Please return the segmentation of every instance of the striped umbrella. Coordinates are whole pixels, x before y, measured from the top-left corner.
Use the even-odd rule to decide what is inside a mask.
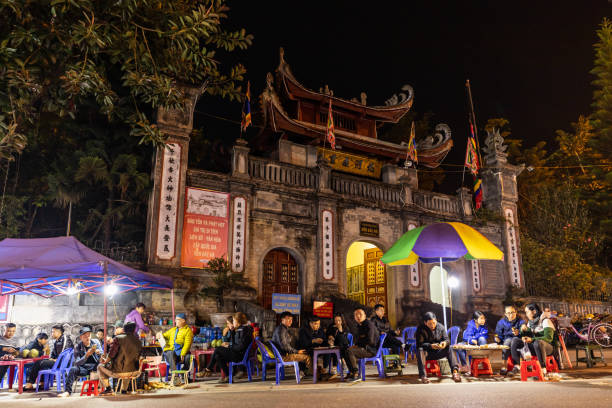
[[[419,227],[407,232],[382,256],[381,261],[390,266],[411,265],[419,261],[426,263],[440,263],[440,271],[442,286],[442,298],[444,314],[444,322],[446,327],[446,317],[444,289],[444,281],[442,263],[457,260],[461,258],[472,260],[503,260],[503,252],[479,232],[466,224],[455,222],[443,222]]]

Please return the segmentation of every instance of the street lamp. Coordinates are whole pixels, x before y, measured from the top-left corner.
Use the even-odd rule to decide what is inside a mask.
[[[449,299],[450,313],[450,317],[451,327],[452,325],[452,313],[453,309],[452,300],[452,290],[460,286],[460,282],[458,278],[454,276],[450,276],[447,280],[447,284],[449,288]]]
[[[112,284],[108,285],[107,284],[104,288],[104,292],[106,296],[111,297],[117,293],[119,289],[116,285]]]

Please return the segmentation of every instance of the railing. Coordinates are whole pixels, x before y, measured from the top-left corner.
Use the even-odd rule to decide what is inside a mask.
[[[292,186],[316,189],[318,185],[318,175],[312,170],[283,163],[275,162],[259,158],[249,157],[249,174],[252,178],[259,179]]]
[[[402,204],[401,197],[401,187],[382,183],[372,180],[362,181],[355,179],[347,178],[334,175],[332,178],[331,187],[333,191],[339,194],[352,196],[375,201],[398,204]]]
[[[437,212],[441,212],[456,215],[460,214],[460,209],[457,197],[444,195],[434,193],[419,191],[415,191],[413,194],[413,200],[414,204],[420,207]]]

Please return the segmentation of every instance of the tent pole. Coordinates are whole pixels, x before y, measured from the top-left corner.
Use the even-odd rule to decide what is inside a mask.
[[[448,330],[446,314],[446,304],[445,299],[446,295],[444,287],[444,276],[442,262],[442,258],[440,258],[440,276],[441,280],[442,300],[443,309],[444,325],[446,330]]]
[[[104,285],[103,289],[104,307],[104,337],[103,350],[105,353],[107,349],[106,345],[107,337],[107,297],[105,291],[106,291],[107,281],[107,261],[105,261],[104,264]]]
[[[172,320],[171,325],[174,325],[175,317],[175,308],[174,293],[174,289],[171,289],[171,298],[172,316]]]

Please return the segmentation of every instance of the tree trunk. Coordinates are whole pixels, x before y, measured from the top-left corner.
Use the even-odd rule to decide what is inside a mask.
[[[108,204],[107,207],[106,216],[104,220],[103,232],[104,240],[104,248],[109,250],[111,240],[112,232],[112,222],[113,202],[114,194],[112,187],[107,190],[109,190],[109,196],[107,200]]]
[[[39,207],[35,205],[31,216],[28,222],[27,228],[25,236],[29,238],[31,238],[31,232],[37,213],[37,211]]]

